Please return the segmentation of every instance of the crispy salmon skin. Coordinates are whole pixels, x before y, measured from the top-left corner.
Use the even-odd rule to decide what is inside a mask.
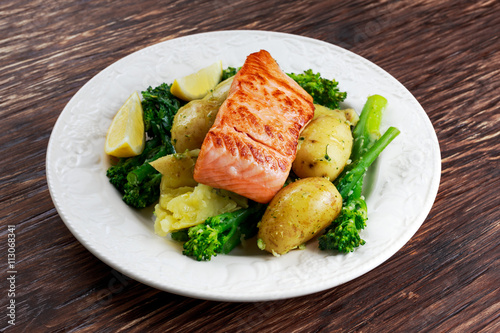
[[[267,51],[262,50],[248,56],[244,64],[235,76],[227,98],[218,111],[215,122],[204,139],[194,172],[194,178],[197,182],[237,193],[257,202],[268,203],[285,183],[296,155],[299,135],[304,126],[311,120],[314,114],[313,98],[281,70],[278,64]]]

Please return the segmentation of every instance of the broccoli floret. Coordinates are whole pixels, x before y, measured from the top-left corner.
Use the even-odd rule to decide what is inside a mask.
[[[148,174],[147,179],[141,183],[135,184],[127,182],[124,187],[123,201],[128,205],[137,208],[144,208],[149,206],[157,201],[160,195],[160,190],[161,174],[155,170],[152,173]]]
[[[112,184],[122,193],[124,202],[135,208],[144,208],[152,204],[159,199],[160,189],[161,174],[152,167],[149,163],[168,154],[176,153],[170,138],[170,132],[175,114],[182,104],[182,102],[170,93],[170,86],[166,84],[162,84],[154,89],[150,87],[145,91],[142,92],[143,99],[142,103],[144,115],[145,130],[147,134],[147,138],[143,152],[140,155],[128,158],[122,158],[114,165],[107,169],[107,176]]]
[[[164,145],[160,139],[147,140],[145,148],[142,154],[134,157],[120,159],[118,163],[107,170],[107,175],[111,183],[122,193],[124,202],[130,206],[136,208],[144,208],[152,204],[159,199],[160,189],[161,174],[150,165],[149,163],[161,157],[174,152],[173,146],[169,143]]]
[[[157,137],[162,138],[163,143],[170,142],[170,133],[175,115],[180,107],[185,103],[175,97],[170,91],[171,85],[164,83],[154,88],[148,86],[147,90],[142,92],[143,99],[142,104],[144,112],[144,120],[145,130],[149,137]]]
[[[172,145],[158,145],[151,150],[148,158],[146,158],[143,164],[135,168],[128,173],[123,192],[123,198],[124,202],[133,207],[140,208],[144,208],[156,202],[160,195],[161,174],[148,163],[166,155],[174,152]]]
[[[221,81],[223,81],[235,75],[241,67],[237,68],[233,67],[227,67],[227,68],[223,70]]]
[[[359,232],[365,228],[368,217],[366,203],[362,194],[363,179],[369,167],[390,142],[400,133],[398,129],[391,127],[381,136],[379,130],[381,116],[387,102],[382,96],[376,95],[369,97],[363,109],[358,123],[353,131],[354,142],[351,157],[352,163],[346,167],[334,183],[343,199],[342,211],[339,215],[325,231],[325,234],[319,237],[319,247],[323,250],[337,250],[344,253],[351,252],[360,245],[364,245],[365,241],[361,238]]]
[[[154,139],[146,141],[144,150],[140,155],[128,158],[120,158],[116,164],[108,168],[107,172],[107,176],[109,180],[120,192],[124,192],[124,187],[127,182],[127,177],[130,172],[144,164],[146,160],[150,161],[157,153],[161,146],[161,139]]]
[[[124,192],[124,187],[127,181],[127,174],[133,169],[143,163],[143,159],[138,156],[134,158],[122,158],[118,160],[117,164],[110,166],[107,171],[106,174],[110,182],[115,188],[121,192]]]
[[[313,97],[314,103],[322,105],[332,109],[337,109],[340,102],[344,101],[347,96],[347,92],[339,92],[338,83],[335,79],[329,80],[321,77],[321,73],[314,73],[310,68],[301,74],[289,73],[288,75],[294,80],[307,92]]]
[[[247,239],[252,237],[258,232],[257,224],[264,212],[266,205],[253,203],[247,208],[243,208],[233,212],[225,213],[206,219],[205,222],[182,231],[172,233],[172,238],[176,240],[185,241],[183,248],[183,254],[194,258],[199,261],[210,261],[212,257],[221,254],[227,254],[232,251],[235,247],[241,243],[242,239]]]

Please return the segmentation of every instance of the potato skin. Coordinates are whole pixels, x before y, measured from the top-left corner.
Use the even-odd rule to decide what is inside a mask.
[[[297,176],[301,178],[312,177],[325,177],[329,180],[332,181],[341,173],[348,161],[351,152],[353,141],[352,133],[350,127],[350,123],[346,118],[345,114],[341,112],[327,109],[329,113],[323,111],[319,113],[317,108],[315,118],[305,127],[300,136],[297,154],[292,166],[292,169]]]
[[[357,123],[359,121],[359,117],[355,110],[351,108],[343,109],[342,110],[338,109],[333,110],[321,105],[315,104],[315,111],[313,119],[317,118],[324,115],[328,115],[336,117],[343,120],[346,120],[350,126],[354,127]]]
[[[177,152],[181,153],[187,150],[191,150],[201,148],[204,139],[214,122],[219,108],[227,97],[233,78],[231,77],[220,83],[215,89],[202,99],[192,101],[181,107],[175,115],[171,131],[172,137],[172,142]]]
[[[265,212],[259,225],[258,240],[259,247],[275,255],[284,254],[308,241],[329,225],[339,215],[342,205],[342,200],[341,196],[333,184],[325,178],[319,177],[311,177],[302,179],[292,183],[280,190],[270,203]]]
[[[162,191],[167,188],[178,188],[187,186],[192,187],[196,186],[198,184],[193,177],[193,170],[199,153],[199,149],[188,151],[181,153],[167,155],[156,160],[150,163],[150,165],[162,174],[161,187]]]

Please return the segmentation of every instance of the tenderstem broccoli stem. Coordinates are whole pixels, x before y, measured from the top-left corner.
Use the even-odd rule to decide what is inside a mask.
[[[264,212],[266,205],[258,204],[252,202],[248,208],[242,208],[236,211],[221,214],[208,218],[202,223],[192,227],[172,233],[173,239],[185,242],[183,246],[183,254],[194,258],[199,261],[207,261],[218,254],[227,254],[233,250],[243,239],[247,239],[254,236],[257,232],[257,224]]]
[[[169,147],[166,145],[156,147],[151,151],[149,155],[145,160],[143,164],[137,168],[136,168],[127,174],[127,181],[133,184],[138,184],[142,182],[151,175],[158,172],[148,163],[166,155],[174,152],[173,148]]]
[[[368,97],[367,101],[363,108],[358,122],[353,131],[353,145],[350,157],[351,161],[355,162],[379,139],[381,135],[379,130],[383,112],[387,104],[387,100],[383,96],[377,95],[373,95]],[[338,179],[342,178],[357,164],[351,163],[345,167]],[[355,187],[362,188],[363,177],[361,178],[358,185]]]
[[[147,178],[151,176],[153,174],[158,172],[148,163],[145,163],[127,174],[127,181],[133,185],[141,183]]]
[[[340,178],[335,184],[340,193],[343,198],[347,198],[355,188],[357,184],[363,177],[370,166],[393,139],[399,135],[400,131],[396,127],[391,127],[356,161],[352,165],[343,177]]]
[[[222,233],[230,229],[229,233],[225,236],[227,241],[223,244],[221,252],[224,254],[227,254],[233,250],[237,245],[241,243],[241,236],[238,231],[238,227],[253,213],[254,213],[254,209],[241,209],[231,213],[222,214],[221,219],[221,223]]]
[[[351,160],[355,161],[381,136],[379,130],[383,112],[387,104],[387,100],[383,96],[377,95],[373,95],[368,97],[360,115],[358,122],[353,131],[353,136],[354,140],[351,155]]]

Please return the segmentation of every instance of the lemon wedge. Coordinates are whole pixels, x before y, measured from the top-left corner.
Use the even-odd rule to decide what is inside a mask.
[[[109,155],[117,157],[127,157],[136,156],[142,153],[145,143],[145,134],[143,116],[143,111],[141,101],[139,94],[135,91],[120,108],[114,117],[106,135],[105,148],[105,152]]]
[[[218,61],[209,66],[202,69],[197,72],[175,80],[171,87],[171,93],[175,96],[186,101],[189,101],[202,98],[211,90],[215,88],[217,84],[221,81],[223,69],[222,68],[222,61]]]

